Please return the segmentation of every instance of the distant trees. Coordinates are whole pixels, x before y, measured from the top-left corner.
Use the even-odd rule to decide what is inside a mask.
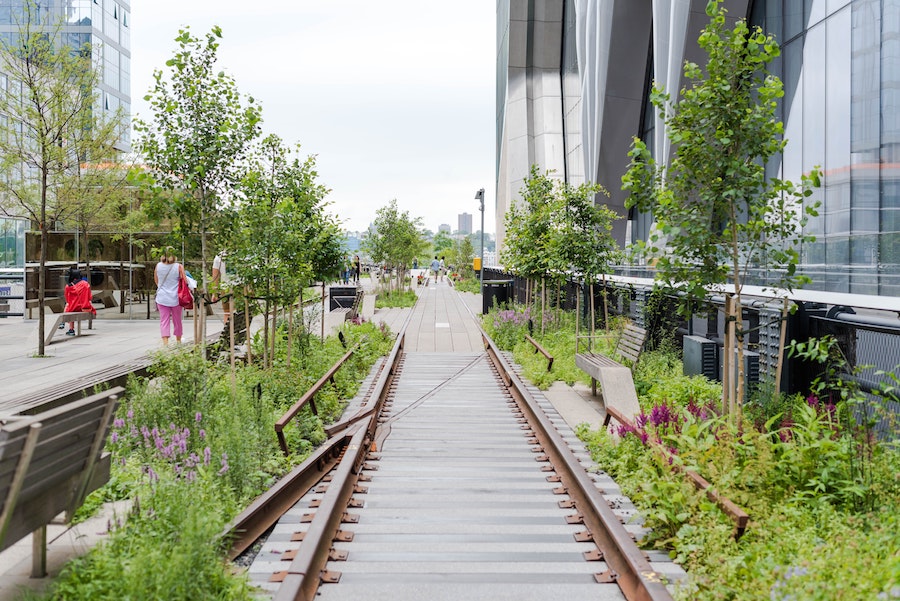
[[[389,290],[400,290],[403,286],[403,280],[407,268],[415,257],[424,252],[428,245],[422,232],[422,218],[410,218],[408,211],[400,211],[395,198],[386,206],[378,209],[372,227],[362,240],[362,247],[376,263],[384,263],[389,270],[396,270],[395,277],[389,280]]]

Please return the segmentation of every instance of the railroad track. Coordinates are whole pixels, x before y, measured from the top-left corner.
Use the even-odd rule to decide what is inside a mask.
[[[266,533],[266,541],[249,568],[253,580],[277,599],[367,600],[446,599],[596,599],[671,600],[662,575],[640,550],[614,510],[529,391],[485,334],[486,353],[402,353],[404,327],[392,352],[378,372],[365,403],[349,418],[329,429],[330,438],[314,455],[234,521],[228,531],[235,541],[231,557],[239,557]]]

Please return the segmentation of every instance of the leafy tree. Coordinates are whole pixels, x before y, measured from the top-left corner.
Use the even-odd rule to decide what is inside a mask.
[[[475,256],[475,251],[470,237],[466,236],[455,240],[449,254],[449,261],[455,268],[458,272],[470,275],[473,271],[472,263]]]
[[[609,195],[600,184],[583,184],[575,187],[567,183],[561,183],[558,188],[562,209],[558,219],[559,225],[552,240],[554,253],[559,255],[563,263],[573,272],[580,275],[585,283],[589,286],[590,298],[591,330],[593,335],[595,325],[593,301],[593,288],[599,275],[610,272],[611,266],[622,259],[622,252],[612,233],[613,223],[619,216],[608,207],[597,204],[594,199],[599,194]],[[608,323],[608,319],[604,319],[604,323]]]
[[[196,226],[201,236],[201,291],[207,293],[206,267],[209,256],[208,237],[220,209],[229,198],[242,173],[252,141],[260,134],[261,110],[252,97],[241,97],[233,78],[216,68],[217,52],[222,35],[221,28],[216,26],[202,39],[192,35],[189,28],[181,29],[177,38],[178,50],[165,64],[169,69],[168,80],[162,70],[154,70],[154,86],[147,96],[152,112],[152,121],[136,119],[135,130],[138,134],[137,147],[152,170],[157,185],[180,194],[173,195],[169,214],[180,221],[183,233]]]
[[[401,290],[406,268],[414,258],[424,251],[428,244],[422,233],[422,218],[410,218],[408,211],[400,211],[396,200],[392,200],[388,205],[377,210],[373,226],[362,240],[362,247],[376,263],[384,263],[388,270],[396,269],[396,290]],[[389,281],[389,289],[395,286]]]
[[[250,290],[253,297],[264,301],[266,320],[264,339],[266,350],[274,340],[274,332],[269,331],[268,315],[271,308],[295,303],[304,288],[320,270],[335,266],[335,258],[339,259],[340,237],[338,225],[325,214],[323,200],[329,190],[316,181],[315,161],[311,156],[303,161],[293,155],[277,136],[269,135],[259,144],[252,165],[240,185],[241,201],[235,204],[226,237],[229,270]]]
[[[770,160],[784,151],[783,124],[775,119],[777,100],[784,95],[781,81],[766,71],[766,65],[781,53],[775,39],[741,20],[730,30],[726,28],[725,11],[719,5],[722,0],[711,0],[706,7],[711,20],[699,38],[700,47],[709,55],[705,69],[689,61],[684,68],[685,78],[694,83],[683,90],[677,103],[662,89],[655,87],[650,98],[663,117],[675,152],[668,167],[657,165],[643,141],[634,140],[630,167],[622,182],[629,193],[628,206],[653,213],[658,227],[641,250],[653,255],[660,277],[669,285],[677,286],[689,299],[705,298],[715,290],[727,290],[733,297],[733,310],[726,316],[737,339],[737,385],[725,388],[730,404],[743,397],[743,337],[741,293],[751,269],[765,268],[770,286],[790,290],[806,281],[796,271],[799,244],[813,239],[802,234],[807,217],[815,214],[816,204],[803,204],[819,181],[818,169],[803,177],[801,186],[767,175]],[[726,344],[726,362],[733,356]]]
[[[83,163],[106,160],[113,156],[121,127],[121,114],[109,115],[99,109],[95,94],[101,79],[100,67],[92,62],[91,47],[74,48],[63,43],[62,21],[47,24],[46,8],[41,8],[32,0],[26,0],[18,13],[18,32],[0,42],[0,70],[8,76],[8,85],[0,86],[0,167],[1,212],[5,215],[29,217],[41,233],[38,278],[39,321],[38,326],[38,354],[43,356],[45,320],[43,308],[46,291],[45,273],[49,230],[73,212],[67,194]]]
[[[554,201],[554,184],[548,173],[541,174],[536,165],[532,165],[529,176],[525,181],[521,194],[522,200],[514,204],[505,216],[506,241],[501,253],[501,263],[512,271],[530,280],[543,279],[550,271],[550,267],[553,260],[551,256],[551,229],[550,208]]]
[[[449,234],[445,231],[439,231],[433,238],[432,245],[433,243],[434,253],[440,255],[448,251],[453,245],[453,240]]]

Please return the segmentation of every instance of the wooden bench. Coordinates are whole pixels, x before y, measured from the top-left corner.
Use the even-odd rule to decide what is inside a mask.
[[[350,302],[349,299],[352,297],[336,297],[340,303],[349,303],[349,306],[339,306],[329,311],[332,313],[344,314],[344,321],[352,320],[358,317],[360,309],[362,305],[365,293],[363,289],[359,288]]]
[[[548,361],[547,372],[551,371],[554,360],[554,357],[547,351],[534,339],[529,335],[525,335],[525,340],[531,344],[535,349],[535,353],[541,353]]]
[[[94,318],[94,313],[86,312],[66,312],[58,315],[53,323],[47,331],[45,338],[45,345],[51,344],[53,338],[59,328],[59,326],[70,322],[75,322],[76,326],[76,336],[81,336],[81,321],[88,320],[88,329],[92,329],[92,322]]]
[[[622,332],[617,343],[614,353],[618,358],[625,359],[631,363],[631,367],[627,367],[614,359],[599,353],[576,353],[575,360],[577,367],[591,376],[592,394],[597,395],[597,383],[600,383],[605,407],[615,407],[620,413],[633,420],[641,412],[632,376],[632,367],[637,364],[645,342],[647,333],[645,329],[629,323]]]
[[[45,306],[50,308],[53,313],[59,313],[65,311],[65,300],[61,297],[45,297],[44,302]],[[28,318],[32,320],[32,311],[39,308],[39,301],[36,299],[29,299],[25,300],[25,306],[28,311]]]
[[[219,357],[230,356],[231,345],[230,341],[231,333],[229,322],[234,323],[234,350],[236,360],[246,361],[246,349],[241,350],[237,348],[243,346],[247,340],[248,334],[248,327],[247,310],[238,310],[231,313],[219,334],[207,338],[207,359],[213,360]],[[249,306],[250,322],[256,313],[257,305],[251,302]]]
[[[0,552],[30,533],[34,533],[32,577],[46,576],[46,526],[64,510],[68,521],[90,492],[105,484],[109,477],[109,456],[102,453],[109,426],[124,388],[119,387],[31,416],[12,416],[0,421]]]

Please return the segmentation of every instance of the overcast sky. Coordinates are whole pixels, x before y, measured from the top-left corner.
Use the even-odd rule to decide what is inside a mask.
[[[374,218],[376,209],[396,199],[400,208],[423,220],[424,226],[434,231],[444,222],[456,231],[458,213],[472,213],[474,231],[479,229],[481,216],[474,195],[479,188],[486,188],[485,231],[494,230],[496,19],[495,2],[487,0],[455,0],[446,4],[415,0],[339,0],[267,0],[263,2],[227,0],[139,0],[131,3],[132,109],[138,116],[151,117],[143,97],[151,88],[153,69],[163,69],[175,51],[178,30],[187,25],[198,38],[218,24],[224,33],[218,53],[219,66],[235,78],[240,93],[255,97],[262,105],[265,133],[276,133],[288,144],[300,143],[303,155],[316,155],[320,183],[331,189],[329,210],[351,231],[365,229]]]

